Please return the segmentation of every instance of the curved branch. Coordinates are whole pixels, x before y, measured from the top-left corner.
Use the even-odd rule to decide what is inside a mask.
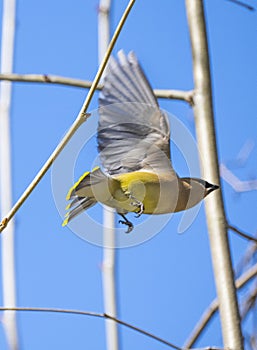
[[[251,11],[255,11],[255,8],[254,7],[247,4],[239,0],[227,0],[234,3],[240,6],[245,8],[246,9]]]
[[[234,226],[233,226],[229,224],[227,226],[228,229],[233,231],[242,237],[252,241],[256,243],[257,243],[257,238],[254,237],[249,235],[250,234],[245,233]]]
[[[110,319],[126,327],[134,330],[149,337],[158,341],[174,349],[178,350],[182,350],[183,349],[179,347],[170,342],[167,341],[155,335],[140,328],[130,324],[121,320],[104,313],[100,313],[88,311],[84,311],[73,309],[48,308],[34,307],[0,307],[0,311],[21,311],[40,312],[59,313],[63,313],[77,315],[85,315],[93,317],[103,318]]]

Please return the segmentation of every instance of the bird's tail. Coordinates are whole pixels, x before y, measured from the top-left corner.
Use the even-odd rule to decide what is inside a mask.
[[[62,224],[62,226],[66,226],[71,220],[85,210],[86,210],[93,206],[98,202],[94,195],[92,191],[91,186],[95,184],[98,180],[99,183],[104,175],[98,166],[90,172],[85,172],[75,184],[71,188],[66,196],[66,200],[73,200],[66,206],[66,210],[70,210],[65,214],[65,219]]]

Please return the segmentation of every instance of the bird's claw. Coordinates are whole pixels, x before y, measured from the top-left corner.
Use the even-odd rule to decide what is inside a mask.
[[[131,202],[131,205],[136,207],[138,208],[137,215],[134,217],[139,218],[141,216],[144,210],[144,206],[142,202],[136,199],[135,197],[131,196],[130,196],[133,200],[133,202]]]
[[[119,220],[119,223],[126,225],[127,225],[128,228],[126,232],[125,230],[125,233],[130,233],[133,229],[134,227],[132,223],[131,222],[127,220],[128,221],[123,220]]]
[[[137,218],[139,218],[142,214],[144,210],[144,206],[142,202],[140,202],[137,204],[139,211],[138,210],[137,215],[134,216]]]

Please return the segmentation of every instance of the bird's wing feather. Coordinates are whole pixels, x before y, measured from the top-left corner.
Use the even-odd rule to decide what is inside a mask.
[[[120,50],[117,62],[113,57],[110,61],[104,82],[104,86],[99,98],[99,112],[100,116],[99,120],[97,141],[100,157],[104,167],[109,174],[116,174],[134,171],[138,170],[169,171],[173,172],[170,161],[170,132],[168,119],[164,112],[159,109],[158,103],[148,82],[135,56],[132,52],[127,56]]]

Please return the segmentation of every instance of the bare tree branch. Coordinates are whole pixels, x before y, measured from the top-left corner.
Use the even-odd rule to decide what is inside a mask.
[[[84,311],[72,309],[49,308],[31,307],[0,307],[0,311],[16,311],[35,312],[58,313],[62,313],[78,315],[84,315],[93,317],[104,318],[112,320],[126,327],[134,330],[149,337],[170,347],[177,350],[182,350],[182,348],[151,333],[133,325],[129,323],[128,323],[104,313],[100,313],[88,311]],[[205,349],[208,350],[218,350],[218,349],[210,347],[209,347]]]
[[[250,336],[250,343],[252,350],[256,350],[257,348],[257,337],[255,336]]]
[[[89,91],[81,108],[80,112],[68,131],[49,158],[38,173],[34,179],[8,213],[5,218],[3,218],[0,224],[0,232],[2,232],[6,227],[11,218],[12,218],[29,196],[38,184],[49,169],[54,161],[72,137],[81,124],[85,122],[90,115],[86,113],[97,86],[103,73],[114,46],[128,15],[136,0],[130,0],[117,26],[108,48],[108,49],[96,75]]]
[[[102,274],[102,283],[104,307],[105,313],[115,318],[116,318],[117,314],[116,280],[116,255],[115,242],[116,238],[115,233],[115,210],[104,205],[103,210],[103,251]],[[110,18],[111,0],[100,0],[98,14],[98,58],[100,64],[108,47],[110,39]],[[119,340],[118,323],[107,317],[105,322],[106,338],[106,346],[107,350],[119,350]],[[105,73],[104,71],[102,78],[103,80]]]
[[[201,334],[208,324],[212,317],[217,311],[219,306],[218,301],[218,299],[214,299],[202,315],[200,319],[197,323],[195,327],[186,341],[183,346],[183,348],[188,349],[192,347],[196,342],[199,338]],[[250,268],[242,275],[236,280],[235,285],[236,283],[236,288],[239,289],[243,287],[255,277],[257,276],[257,263]]]
[[[83,88],[87,88],[87,89],[91,88],[92,82],[88,80],[84,80],[52,75],[32,74],[0,74],[0,80],[10,81],[17,82],[38,83],[45,84],[52,84],[68,86]],[[189,90],[190,91],[176,90],[155,89],[154,93],[157,98],[170,99],[182,100],[187,102],[192,105],[193,103],[193,91]],[[104,86],[102,84],[98,84],[96,88],[97,90],[101,90]]]
[[[236,268],[235,273],[237,277],[241,275],[242,275],[243,271],[247,271],[246,270],[251,262],[252,260],[253,264],[251,264],[252,266],[255,262],[253,259],[255,254],[257,250],[257,244],[253,242],[251,242],[248,247],[242,258],[240,260]]]
[[[255,142],[251,139],[247,139],[242,147],[238,153],[238,154],[235,160],[236,162],[239,166],[243,166],[245,164],[254,148],[255,144]]]
[[[0,86],[1,93],[0,98],[0,197],[0,207],[1,215],[5,215],[11,208],[12,204],[12,180],[11,141],[10,113],[12,94],[12,87],[11,82],[7,82],[1,81]],[[15,227],[13,221],[5,234],[2,238],[1,246],[2,297],[4,306],[16,306],[16,282],[15,259]],[[0,71],[11,73],[13,69],[14,51],[16,4],[16,0],[3,0],[2,25],[1,51],[0,64]],[[19,341],[16,317],[15,312],[4,312],[2,321],[8,346],[10,350],[17,350],[19,347]]]
[[[257,285],[255,285],[253,289],[248,294],[242,304],[241,312],[241,316],[242,320],[244,320],[253,307],[256,302],[257,296]]]
[[[86,88],[90,88],[92,84],[92,81],[78,79],[53,75],[41,74],[17,74],[14,73],[10,74],[0,74],[0,80],[7,81],[18,82],[37,83],[62,85],[75,87]],[[101,90],[103,85],[99,84],[96,89]]]
[[[154,93],[157,98],[171,99],[182,100],[186,101],[187,102],[191,105],[193,105],[193,101],[194,91],[192,90],[187,91],[177,90],[168,90],[154,89]]]
[[[257,180],[254,180],[242,181],[237,177],[228,169],[224,163],[221,163],[220,166],[220,174],[223,179],[237,192],[245,192],[250,191],[257,190]]]
[[[241,1],[237,0],[226,0],[232,2],[251,11],[255,11],[255,8]]]
[[[233,226],[229,224],[227,226],[228,229],[233,231],[242,237],[254,242],[257,243],[257,238],[254,237],[246,233],[241,230],[240,230],[234,226]]]
[[[192,50],[195,89],[194,100],[194,108],[196,131],[198,143],[198,147],[201,159],[202,173],[203,177],[215,184],[219,184],[220,180],[219,172],[217,151],[212,100],[212,94],[207,37],[206,30],[204,9],[202,0],[186,0],[186,6]],[[218,297],[224,347],[239,350],[243,350],[243,341],[240,324],[240,318],[235,286],[234,283],[234,277],[227,233],[226,220],[222,195],[222,190],[216,192],[211,196],[206,198],[205,205],[208,229],[212,256],[212,260]]]
[[[107,314],[89,311],[85,311],[73,309],[50,308],[32,307],[0,307],[0,311],[14,311],[35,312],[56,313],[60,313],[77,315],[81,315],[93,317],[104,318],[110,319],[122,325],[157,341],[177,350],[186,350],[168,341],[140,328],[133,325],[129,323],[113,317]],[[194,350],[227,350],[225,349],[216,347],[209,346],[202,348],[194,348]]]

